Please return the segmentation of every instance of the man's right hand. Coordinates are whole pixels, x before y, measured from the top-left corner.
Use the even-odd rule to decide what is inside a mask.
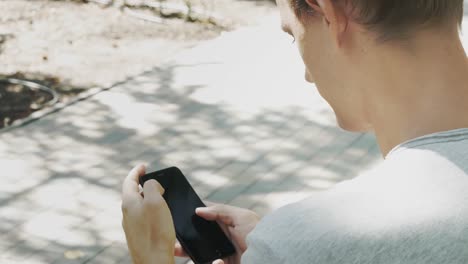
[[[260,219],[258,215],[252,211],[245,209],[221,204],[207,203],[210,206],[206,207],[197,208],[196,213],[199,216],[210,221],[217,221],[227,236],[233,243],[236,249],[236,254],[221,261],[218,261],[214,263],[235,264],[239,264],[242,254],[247,250],[246,239],[247,235],[252,231]],[[178,242],[175,248],[175,256],[183,257],[187,256]]]

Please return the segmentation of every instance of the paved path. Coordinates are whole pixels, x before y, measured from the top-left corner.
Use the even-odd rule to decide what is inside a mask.
[[[267,17],[264,26],[232,32],[177,55],[174,59],[85,100],[19,128],[0,134],[0,263],[130,263],[121,226],[120,187],[123,178],[136,163],[145,162],[150,163],[150,171],[175,164],[184,170],[201,197],[214,201],[252,208],[262,215],[282,205],[296,201],[351,177],[375,164],[380,159],[377,148],[371,136],[343,132],[335,126],[334,116],[312,86],[303,81],[303,67],[294,46],[279,30],[279,22]]]

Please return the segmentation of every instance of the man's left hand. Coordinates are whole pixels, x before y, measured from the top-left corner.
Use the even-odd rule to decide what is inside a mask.
[[[122,207],[123,219],[122,223],[125,233],[129,250],[134,264],[148,264],[152,263],[169,264],[174,263],[174,247],[176,240],[176,236],[170,211],[163,197],[164,190],[160,184],[154,180],[150,180],[145,183],[143,187],[143,196],[139,191],[139,178],[145,174],[145,166],[139,165],[130,172],[123,183],[122,196]]]

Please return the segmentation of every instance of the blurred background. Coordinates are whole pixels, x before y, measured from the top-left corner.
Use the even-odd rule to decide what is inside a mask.
[[[274,13],[274,1],[199,0],[110,0],[18,1],[0,1],[1,16],[0,21],[0,78],[14,77],[31,80],[44,84],[58,92],[60,102],[65,102],[92,87],[106,87],[145,70],[185,48],[192,47],[202,41],[212,39],[227,31],[231,31],[242,26],[255,24],[265,16]],[[31,89],[18,87],[1,90],[0,105],[0,127],[8,126],[16,119],[25,117],[45,104],[53,96],[43,91],[32,93]]]

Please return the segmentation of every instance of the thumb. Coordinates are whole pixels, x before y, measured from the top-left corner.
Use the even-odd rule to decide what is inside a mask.
[[[144,183],[143,190],[143,192],[145,199],[153,200],[155,199],[159,199],[164,193],[164,188],[155,180],[151,179]]]
[[[224,261],[220,259],[216,260],[211,264],[224,264]]]
[[[196,209],[196,214],[206,220],[213,221],[218,221],[228,226],[233,226],[234,222],[232,213],[233,213],[229,208],[228,206],[222,205],[214,205],[216,206],[208,207],[201,207]]]

